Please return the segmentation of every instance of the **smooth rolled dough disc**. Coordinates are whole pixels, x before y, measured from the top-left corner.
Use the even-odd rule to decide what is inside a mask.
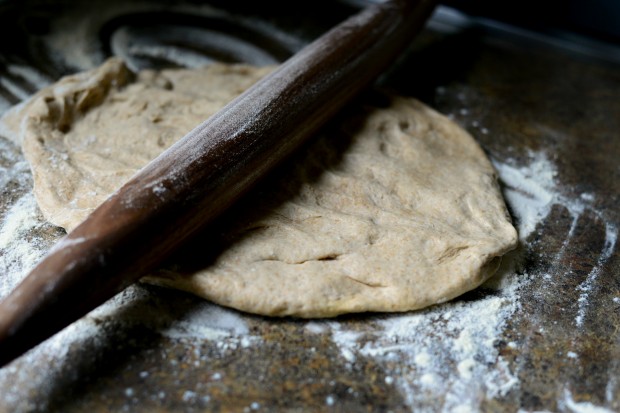
[[[451,121],[414,99],[384,95],[378,105],[369,100],[328,129],[325,134],[280,168],[212,228],[181,251],[171,265],[143,280],[192,292],[213,301],[245,311],[267,315],[310,317],[333,316],[349,312],[411,310],[446,301],[478,286],[497,270],[502,255],[516,246],[517,236],[501,196],[493,167],[473,138]],[[18,136],[34,174],[36,196],[46,218],[69,231],[141,167],[271,69],[216,64],[200,70],[143,71],[134,77],[119,60],[112,59],[96,70],[68,77],[37,94],[31,101],[6,115],[4,125]]]

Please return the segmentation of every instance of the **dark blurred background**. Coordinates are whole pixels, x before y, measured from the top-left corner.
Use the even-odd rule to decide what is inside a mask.
[[[470,15],[489,18],[537,31],[548,32],[568,32],[576,33],[607,42],[620,43],[620,0],[498,0],[446,0],[442,3],[456,8]]]
[[[620,0],[441,0],[441,4],[455,8],[472,17],[489,19],[548,34],[569,33],[577,34],[608,43],[620,44]],[[263,0],[258,2],[245,0],[208,0],[210,4],[256,11],[261,11],[264,15],[274,11],[278,15],[284,9],[296,10],[296,2],[277,0]],[[50,0],[30,1],[0,0],[0,11],[5,12],[9,9],[35,8],[40,4],[45,5],[55,3],[88,3],[88,0],[66,0],[54,1]],[[326,17],[325,9],[340,8],[346,3],[357,7],[382,0],[350,0],[332,1],[314,0],[315,8],[324,11],[320,14]],[[201,0],[189,0],[189,3],[201,3]]]

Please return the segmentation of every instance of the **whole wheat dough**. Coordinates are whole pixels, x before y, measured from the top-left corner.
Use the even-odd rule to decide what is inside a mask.
[[[350,114],[281,168],[222,219],[220,225],[185,247],[167,268],[144,279],[149,282],[186,290],[213,301],[245,311],[267,315],[311,317],[333,316],[348,312],[413,310],[451,299],[478,286],[496,271],[502,255],[516,246],[517,238],[496,181],[495,171],[476,142],[453,122],[413,99],[384,95],[379,104],[370,102]],[[36,196],[45,217],[70,231],[110,194],[151,159],[266,73],[271,69],[216,64],[200,70],[143,71],[134,77],[119,60],[112,59],[96,70],[68,77],[40,92],[29,103],[8,113],[3,123],[20,141],[33,170]]]

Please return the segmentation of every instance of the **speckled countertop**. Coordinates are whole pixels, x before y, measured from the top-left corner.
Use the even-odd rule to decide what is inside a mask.
[[[0,371],[0,412],[57,411],[61,412],[292,411],[494,411],[620,412],[620,270],[617,243],[620,184],[620,66],[605,49],[577,46],[573,40],[545,39],[457,18],[444,8],[400,63],[382,80],[384,85],[420,99],[453,118],[472,133],[495,163],[510,210],[522,237],[519,249],[508,256],[498,276],[482,287],[450,303],[415,313],[358,315],[327,320],[268,319],[224,309],[177,291],[137,285]],[[238,37],[251,46],[241,56],[227,50],[223,58],[261,63],[277,62],[351,11],[345,4],[321,13],[322,1],[300,13],[291,6],[264,14],[255,6],[245,5],[223,12],[224,1],[211,8],[198,2],[174,3],[107,2],[78,6],[70,2],[38,1],[13,8],[10,1],[2,3],[1,16],[23,32],[16,40],[3,35],[0,63],[0,108],[1,112],[60,75],[89,67],[111,53],[122,55],[137,67],[175,62],[187,65],[204,63],[213,47],[203,39],[209,26],[233,36],[235,24],[257,33]],[[31,177],[17,147],[0,137],[0,295],[5,295],[24,273],[63,233],[42,221],[31,194]],[[144,25],[144,12],[160,16]]]

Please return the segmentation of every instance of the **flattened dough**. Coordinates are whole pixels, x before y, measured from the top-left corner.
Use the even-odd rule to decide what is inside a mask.
[[[378,104],[370,102],[354,111],[278,170],[209,232],[185,248],[166,269],[147,277],[145,281],[185,290],[221,304],[254,313],[279,316],[320,317],[363,311],[407,311],[442,302],[475,288],[495,272],[504,253],[516,247],[517,237],[498,187],[494,169],[473,138],[448,119],[414,99],[384,95]],[[134,77],[119,60],[112,59],[96,70],[62,79],[4,117],[4,125],[21,141],[35,178],[35,193],[45,217],[70,231],[93,209],[143,165],[271,69],[216,64],[200,70],[144,71]]]

